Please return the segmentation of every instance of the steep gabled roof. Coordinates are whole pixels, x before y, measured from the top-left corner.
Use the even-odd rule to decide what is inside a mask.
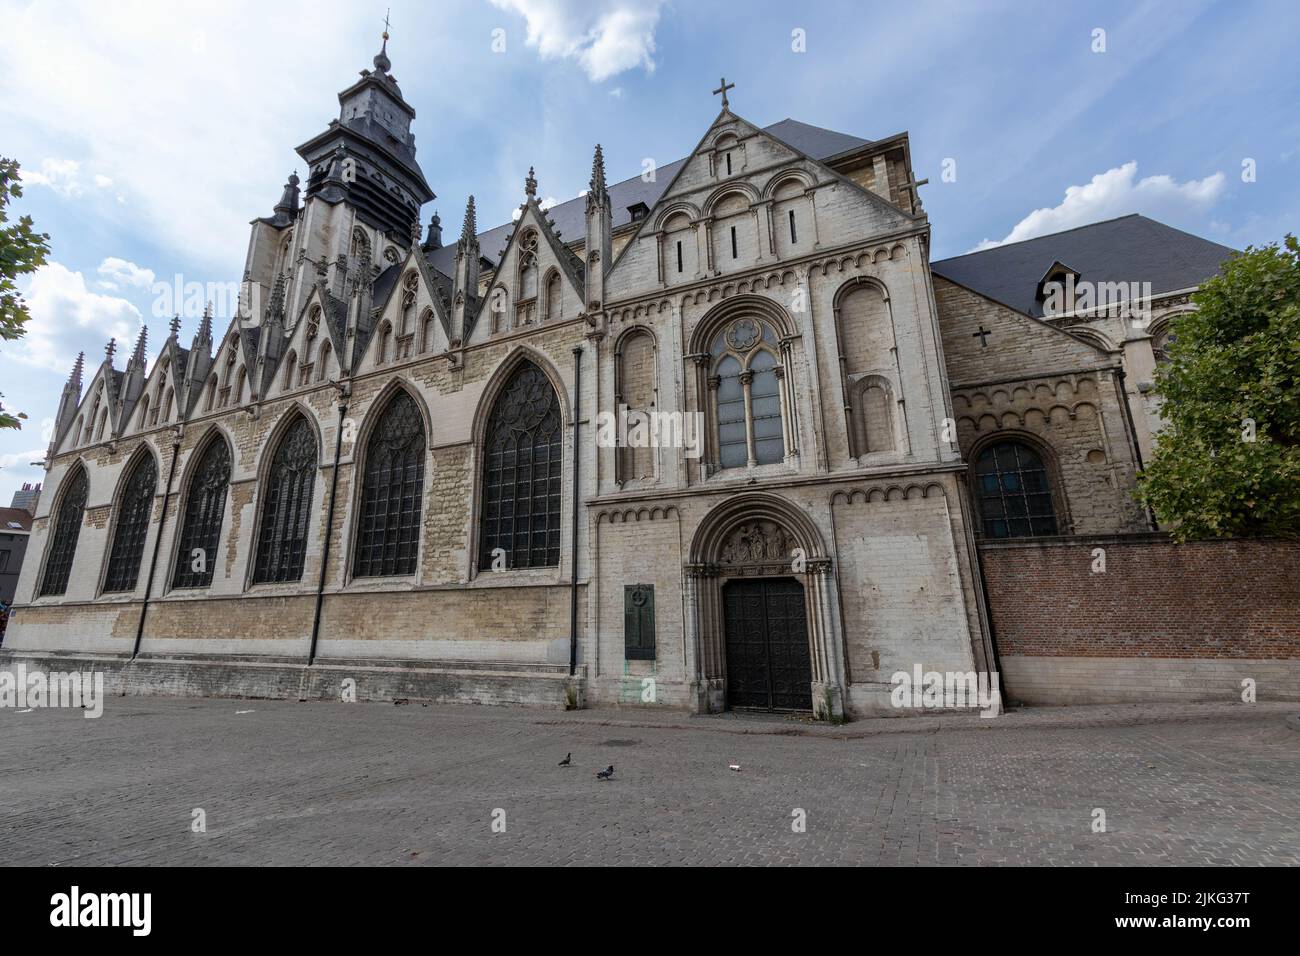
[[[764,132],[816,160],[822,160],[867,144],[871,141],[814,126],[788,118],[764,128]],[[617,229],[631,221],[630,207],[640,202],[652,209],[689,157],[656,167],[654,181],[646,182],[638,175],[610,186],[613,226]],[[586,201],[584,195],[547,208],[545,212],[554,223],[563,243],[586,236]],[[496,266],[515,226],[511,222],[480,233],[478,239],[483,256]],[[455,244],[432,251],[429,258],[435,269],[450,275],[454,273]]]
[[[933,273],[1007,306],[1036,317],[1043,317],[1043,303],[1037,298],[1038,284],[1054,262],[1068,263],[1084,282],[1150,282],[1153,295],[1195,287],[1219,272],[1220,266],[1234,250],[1137,214],[1130,215],[931,263]]]

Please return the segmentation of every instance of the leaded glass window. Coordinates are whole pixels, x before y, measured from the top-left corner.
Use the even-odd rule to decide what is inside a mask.
[[[39,595],[61,595],[66,592],[86,503],[88,490],[88,479],[85,469],[78,466],[76,473],[69,478],[56,513],[52,543]]]
[[[303,572],[318,454],[314,431],[306,418],[299,416],[284,434],[277,448],[264,482],[263,492],[265,496],[260,526],[253,583],[299,581]]]
[[[131,592],[136,586],[157,487],[157,463],[151,454],[143,454],[134,466],[119,499],[113,540],[106,572],[104,592]]]
[[[525,361],[515,370],[498,397],[490,415],[485,436],[482,507],[482,525],[479,568],[486,570],[503,566],[493,562],[499,548],[506,568],[551,567],[559,566],[562,469],[562,424],[558,398],[548,379],[535,364]]]
[[[399,390],[391,399],[371,433],[366,445],[362,492],[353,574],[358,577],[414,574],[417,559],[426,443],[421,416],[412,395]]]
[[[714,391],[713,401],[719,463],[722,468],[745,467],[750,464],[769,464],[783,461],[785,454],[782,408],[781,368],[777,356],[779,345],[775,332],[768,324],[756,318],[744,317],[731,323],[716,335],[711,345],[712,367],[710,386]]]
[[[985,536],[991,538],[1005,538],[1056,534],[1058,526],[1047,471],[1039,455],[1025,443],[1003,440],[985,448],[978,457],[975,468],[975,487]]]
[[[201,588],[211,585],[215,567],[231,468],[230,448],[223,439],[217,438],[208,445],[195,469],[186,498],[183,521],[172,586],[176,588]]]

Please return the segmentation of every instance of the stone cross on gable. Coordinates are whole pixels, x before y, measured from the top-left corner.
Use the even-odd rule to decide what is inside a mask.
[[[725,109],[729,108],[729,104],[727,91],[735,87],[735,83],[729,84],[726,81],[724,76],[720,81],[720,87],[711,92],[715,95],[721,94],[722,98],[722,107]]]

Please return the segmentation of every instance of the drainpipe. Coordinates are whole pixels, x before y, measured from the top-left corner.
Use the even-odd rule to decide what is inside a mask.
[[[181,439],[178,430],[173,430],[172,445],[172,453],[167,482],[165,487],[163,503],[146,583],[146,587],[137,628],[131,659],[136,659],[141,645],[145,621],[145,617],[154,580],[157,561],[166,521],[167,511]]]
[[[582,346],[573,348],[574,363],[573,444],[572,505],[571,528],[571,585],[570,616],[571,632],[569,666],[569,677],[576,675],[578,637],[578,512],[580,499],[579,486],[580,477],[579,464],[579,436]]]
[[[336,508],[337,483],[340,464],[344,417],[348,408],[346,399],[350,396],[350,386],[333,383],[340,390],[340,400],[338,406],[338,421],[336,429],[336,443],[331,480],[331,484],[321,562],[307,664],[312,666],[316,655],[323,602],[323,594],[327,573],[333,522]]]
[[[1139,443],[1137,439],[1135,423],[1125,382],[1125,372],[1122,366],[1115,368],[1117,387],[1124,411],[1125,420],[1136,467],[1139,475],[1144,468],[1144,464]],[[1159,525],[1153,509],[1149,504],[1146,509],[1152,531],[1159,531]]]

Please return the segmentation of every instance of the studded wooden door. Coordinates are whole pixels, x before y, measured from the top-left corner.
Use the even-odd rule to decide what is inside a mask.
[[[806,622],[804,590],[796,580],[786,578],[731,581],[724,586],[724,598],[728,701],[730,707],[769,710],[811,710],[811,665]]]

